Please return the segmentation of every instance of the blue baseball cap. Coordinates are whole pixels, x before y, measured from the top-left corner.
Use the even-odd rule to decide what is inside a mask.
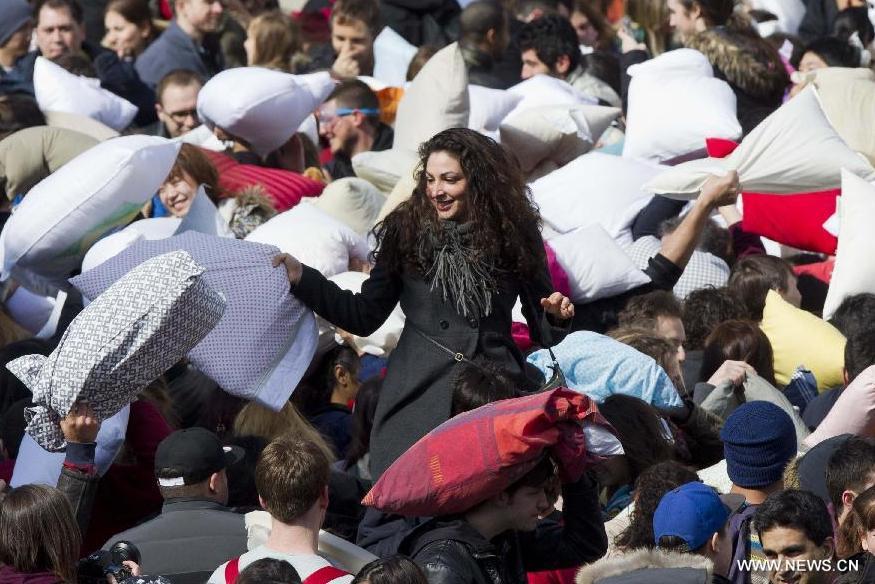
[[[691,551],[701,548],[714,534],[722,529],[731,515],[744,503],[744,497],[740,495],[720,495],[711,487],[699,482],[689,482],[665,494],[660,501],[653,518],[653,528],[656,545],[663,536],[673,536],[681,538],[687,545]]]

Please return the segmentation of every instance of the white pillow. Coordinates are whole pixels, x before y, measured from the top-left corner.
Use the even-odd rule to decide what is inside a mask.
[[[563,166],[591,149],[603,132],[621,113],[620,109],[593,105],[565,105],[537,107],[510,114],[500,126],[501,143],[516,155],[523,171],[533,180]]]
[[[352,342],[356,351],[379,357],[388,357],[397,345],[399,339],[404,326],[405,316],[399,305],[396,305],[385,322],[373,333],[367,337],[352,336]],[[343,289],[360,294],[363,283],[370,277],[362,272],[353,272],[349,271],[333,276],[329,279]],[[329,331],[334,335],[335,327],[320,317],[317,317],[320,333],[324,330]],[[335,334],[334,340],[339,344],[343,343],[343,339]]]
[[[773,113],[756,127],[729,156],[723,159],[710,158],[683,163],[661,174],[646,184],[645,190],[677,199],[695,199],[710,174],[723,175],[730,170],[737,170],[741,184],[746,192],[784,194],[821,191],[840,187],[841,181],[840,169],[844,168],[869,181],[875,180],[875,171],[865,158],[851,150],[830,125],[819,103],[816,89],[808,87]]]
[[[200,119],[210,127],[218,127],[249,143],[258,155],[265,156],[285,144],[313,111],[332,91],[334,84],[327,73],[296,76],[291,74],[259,67],[241,67],[223,71],[210,79],[198,93],[197,108]]]
[[[175,140],[194,145],[204,149],[219,152],[223,152],[226,148],[224,143],[218,139],[210,128],[206,124],[202,124],[192,130],[174,139]]]
[[[843,170],[841,203],[839,208],[840,228],[835,264],[823,312],[824,319],[829,319],[845,297],[860,293],[875,293],[875,263],[872,259],[872,254],[875,249],[875,232],[872,228],[872,220],[875,216],[875,187],[850,172]]]
[[[501,123],[523,98],[521,95],[511,93],[505,90],[495,89],[471,84],[469,87],[470,113],[468,128],[484,133],[489,134],[497,131]]]
[[[405,92],[397,108],[393,148],[417,152],[421,143],[426,141],[436,134],[446,129],[468,127],[469,113],[468,78],[466,66],[457,43],[453,43],[439,51],[425,64]]]
[[[100,143],[69,162],[33,188],[4,226],[0,239],[0,255],[2,259],[2,279],[13,277],[23,285],[38,293],[52,294],[58,289],[68,289],[67,277],[80,266],[84,256],[93,243],[117,226],[129,223],[157,190],[172,168],[181,144],[160,137],[133,135],[116,138]]]
[[[545,226],[560,234],[567,233],[577,228],[600,224],[611,237],[625,245],[631,243],[631,235],[628,230],[634,218],[651,198],[640,186],[658,173],[660,167],[654,164],[591,151],[562,168],[536,181],[530,185],[534,201],[539,207]]]
[[[100,80],[74,75],[58,65],[43,57],[37,57],[34,68],[33,79],[35,97],[40,109],[44,111],[64,112],[82,115],[93,119],[115,130],[120,131],[128,127],[136,115],[138,110],[136,106],[107,90],[100,87]]]
[[[389,86],[400,87],[404,85],[409,64],[418,51],[417,47],[411,44],[389,26],[385,26],[375,39],[373,44],[374,62],[374,68],[373,77]]]
[[[711,64],[701,52],[691,49],[677,49],[640,64],[634,65],[627,70],[632,79],[629,86],[626,130],[623,157],[640,158],[660,162],[704,148],[706,138],[721,138],[737,140],[743,131],[736,117],[736,96],[726,81],[714,78]]]
[[[805,3],[801,0],[754,0],[750,3],[752,8],[766,11],[773,14],[777,17],[776,24],[779,32],[784,32],[791,35],[796,35],[806,12],[806,8]]]
[[[207,195],[202,184],[200,185],[187,213],[182,219],[176,234],[180,234],[190,230],[205,234],[229,238],[235,238],[228,224],[220,214],[216,206]]]
[[[292,209],[275,216],[252,231],[245,239],[249,241],[273,245],[328,277],[344,272],[349,271],[350,260],[367,261],[368,250],[366,240],[350,228],[321,210],[303,201]]]
[[[314,206],[351,228],[355,232],[364,236],[374,226],[377,217],[386,200],[386,196],[367,181],[359,178],[351,177],[337,180],[327,185],[321,195],[311,202]]]
[[[571,299],[576,303],[586,303],[602,298],[614,296],[650,282],[650,278],[638,268],[600,225],[591,225],[562,235],[548,242],[556,255],[557,260],[567,274],[571,292]]]
[[[362,152],[353,156],[352,163],[356,176],[369,182],[382,192],[387,194],[391,192],[402,176],[412,173],[419,161],[416,151],[398,149],[394,149],[379,151],[370,151]]]
[[[571,106],[583,104],[597,105],[597,99],[580,92],[563,80],[546,75],[536,75],[519,83],[508,89],[509,93],[523,98],[508,117],[535,107],[567,105]]]

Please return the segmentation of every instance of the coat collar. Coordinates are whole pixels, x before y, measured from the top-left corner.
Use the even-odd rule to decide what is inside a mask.
[[[605,578],[627,574],[634,571],[644,569],[689,568],[694,568],[705,570],[709,579],[713,574],[713,563],[709,559],[699,555],[664,551],[659,549],[641,549],[631,551],[622,555],[607,557],[582,568],[576,577],[575,584],[593,584]]]

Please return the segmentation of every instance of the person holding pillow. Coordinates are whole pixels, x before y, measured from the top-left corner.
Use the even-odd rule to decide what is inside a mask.
[[[112,0],[106,7],[104,15],[104,21],[106,32],[103,42],[104,46],[115,52],[119,59],[132,60],[141,54],[157,34],[152,24],[150,8],[146,0]]]
[[[511,310],[518,296],[522,298],[524,311],[535,342],[551,345],[545,315],[557,324],[567,322],[575,313],[571,301],[559,292],[553,292],[538,226],[538,214],[527,194],[521,170],[513,155],[492,140],[472,130],[457,128],[440,132],[420,147],[421,170],[411,199],[403,203],[376,227],[376,263],[360,294],[345,291],[286,253],[276,257],[274,265],[284,264],[295,296],[332,324],[356,335],[368,336],[382,324],[399,301],[407,319],[398,344],[390,361],[371,436],[371,472],[375,479],[414,442],[450,417],[452,394],[450,384],[457,361],[483,356],[495,361],[515,376],[520,384],[533,389],[543,382],[525,380],[523,357],[511,337]]]
[[[157,195],[143,208],[143,216],[150,217],[172,216],[180,218],[187,215],[199,186],[203,185],[208,197],[215,203],[218,201],[218,195],[221,191],[218,172],[207,156],[198,148],[192,145],[184,143],[181,148],[176,162],[167,178],[161,186]]]

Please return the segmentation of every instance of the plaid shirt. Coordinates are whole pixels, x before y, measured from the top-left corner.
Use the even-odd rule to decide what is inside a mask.
[[[725,261],[709,253],[695,250],[682,275],[673,289],[674,294],[681,300],[685,299],[692,291],[710,286],[715,287],[725,286],[728,280],[730,270]],[[641,269],[647,268],[648,260],[659,252],[662,242],[654,236],[643,236],[624,249],[634,263]]]

